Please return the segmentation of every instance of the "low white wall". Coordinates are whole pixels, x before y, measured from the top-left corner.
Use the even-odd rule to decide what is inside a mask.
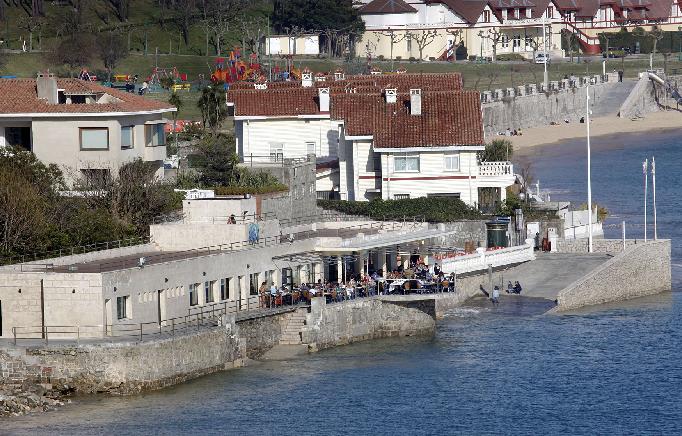
[[[176,224],[150,225],[150,237],[154,244],[164,251],[177,251],[248,241],[250,224],[204,224],[198,223]],[[258,221],[260,238],[278,236],[280,232],[278,220]]]

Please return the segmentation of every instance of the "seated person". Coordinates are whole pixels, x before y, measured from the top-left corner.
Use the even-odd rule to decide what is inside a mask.
[[[513,290],[515,294],[520,294],[522,290],[522,288],[519,282],[517,281],[516,280]]]
[[[514,293],[514,286],[513,286],[511,281],[509,281],[507,287],[506,291],[508,294],[513,293]]]

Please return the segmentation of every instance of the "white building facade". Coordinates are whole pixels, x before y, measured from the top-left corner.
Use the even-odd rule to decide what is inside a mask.
[[[480,163],[477,155],[484,147],[479,93],[461,90],[461,79],[455,74],[413,75],[409,74],[356,76],[335,80],[314,81],[309,73],[304,73],[304,80],[300,83],[246,85],[228,92],[228,104],[234,108],[237,150],[243,162],[273,161],[315,154],[318,162],[317,185],[318,199],[334,198],[353,201],[363,201],[375,199],[399,199],[436,196],[461,198],[468,205],[481,205],[483,197],[497,203],[506,199],[506,188],[515,182],[511,163]]]

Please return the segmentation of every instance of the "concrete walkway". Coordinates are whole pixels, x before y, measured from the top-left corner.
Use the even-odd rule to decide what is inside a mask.
[[[533,297],[555,300],[559,292],[571,283],[587,274],[612,257],[604,254],[540,253],[536,253],[538,259],[520,265],[504,273],[504,280],[505,284],[502,290],[503,294],[507,281],[519,281],[523,289],[522,296]]]

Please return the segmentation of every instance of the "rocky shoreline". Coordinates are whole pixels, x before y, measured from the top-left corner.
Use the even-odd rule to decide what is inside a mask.
[[[71,400],[65,397],[70,393],[59,390],[53,389],[52,385],[48,384],[27,385],[17,384],[12,385],[0,385],[0,417],[20,416],[32,412],[54,410],[63,405],[71,403]]]

